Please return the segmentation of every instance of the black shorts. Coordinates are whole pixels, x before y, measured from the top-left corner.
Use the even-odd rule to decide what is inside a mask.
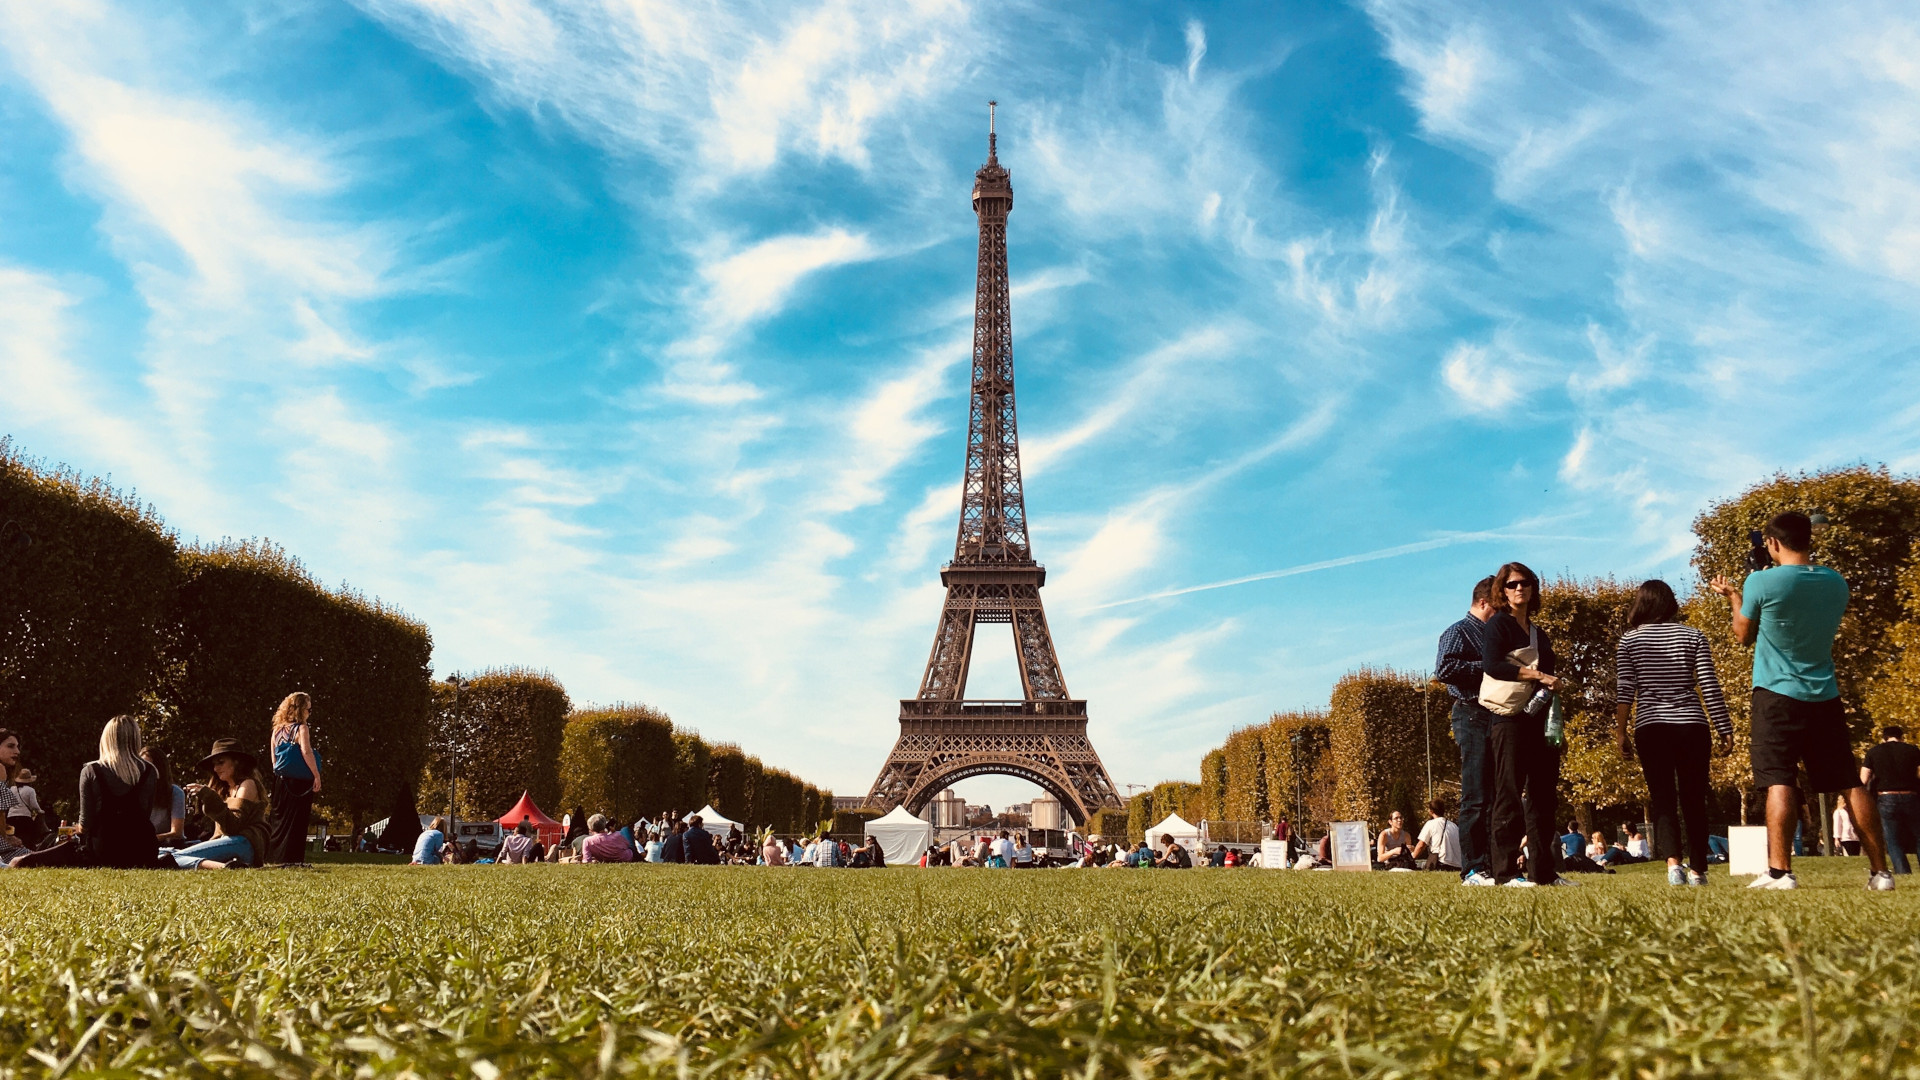
[[[1751,766],[1756,786],[1797,786],[1799,765],[1804,761],[1812,792],[1835,793],[1861,786],[1858,758],[1854,754],[1844,709],[1840,697],[1810,703],[1755,686],[1751,699]]]

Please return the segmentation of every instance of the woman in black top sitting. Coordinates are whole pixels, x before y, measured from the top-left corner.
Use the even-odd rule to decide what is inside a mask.
[[[71,841],[17,858],[14,866],[85,866],[128,869],[151,869],[157,865],[158,845],[151,815],[160,777],[154,766],[141,758],[142,738],[137,721],[131,716],[117,716],[104,726],[99,745],[100,758],[84,766],[80,775],[78,835]]]
[[[1546,741],[1547,701],[1537,692],[1557,687],[1556,660],[1548,633],[1533,622],[1541,604],[1538,577],[1522,563],[1504,564],[1494,576],[1493,611],[1483,629],[1483,686],[1481,702],[1493,714],[1489,743],[1494,786],[1490,833],[1491,863],[1498,884],[1517,886],[1575,884],[1558,874],[1553,853],[1559,849],[1555,827],[1560,752]],[[1523,834],[1527,837],[1527,878],[1518,877],[1519,843]]]

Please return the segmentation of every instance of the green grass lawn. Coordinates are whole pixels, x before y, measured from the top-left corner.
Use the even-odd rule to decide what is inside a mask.
[[[1920,1076],[1920,887],[1870,895],[1861,860],[1803,860],[1801,892],[1752,894],[1720,874],[1706,890],[1671,889],[1650,865],[1565,890],[1464,890],[1446,876],[1255,871],[843,871],[635,866],[405,867],[350,865],[228,873],[0,871],[0,1076],[107,1074],[523,1076],[1306,1076],[1533,1075]]]

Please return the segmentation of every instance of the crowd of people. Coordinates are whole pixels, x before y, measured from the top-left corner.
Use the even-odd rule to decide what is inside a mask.
[[[1560,870],[1591,867],[1604,870],[1636,859],[1664,859],[1671,885],[1705,886],[1711,858],[1707,816],[1710,756],[1730,751],[1732,726],[1707,637],[1681,622],[1678,601],[1667,582],[1651,579],[1640,586],[1616,654],[1616,749],[1625,760],[1638,760],[1646,780],[1653,837],[1629,836],[1623,845],[1585,839],[1576,825],[1556,840],[1554,829],[1561,751],[1555,695],[1564,688],[1552,639],[1535,621],[1542,602],[1539,578],[1524,564],[1510,562],[1472,588],[1469,613],[1441,635],[1435,671],[1454,699],[1450,720],[1462,761],[1459,871],[1464,885],[1528,887],[1578,884]],[[1863,765],[1854,752],[1832,660],[1832,645],[1850,600],[1847,581],[1832,569],[1811,565],[1812,520],[1788,511],[1771,517],[1757,536],[1753,570],[1741,584],[1717,577],[1709,588],[1729,603],[1732,635],[1754,650],[1751,705],[1751,765],[1754,784],[1764,790],[1769,868],[1750,887],[1776,890],[1797,888],[1791,865],[1805,778],[1810,793],[1835,795],[1848,814],[1850,834],[1869,858],[1869,889],[1891,891],[1920,830],[1920,752],[1904,743],[1902,728],[1889,725]]]
[[[1511,561],[1472,587],[1468,613],[1440,637],[1435,673],[1452,697],[1451,726],[1462,759],[1458,823],[1435,801],[1416,836],[1397,810],[1371,842],[1370,861],[1381,869],[1454,871],[1466,886],[1538,887],[1577,884],[1562,871],[1608,872],[1630,863],[1665,860],[1672,885],[1704,886],[1709,866],[1726,855],[1706,827],[1710,756],[1730,752],[1732,724],[1707,637],[1683,622],[1672,587],[1657,579],[1640,585],[1616,653],[1616,749],[1624,760],[1637,760],[1647,781],[1651,838],[1636,828],[1611,841],[1574,823],[1556,833],[1556,795],[1563,743],[1556,695],[1567,691],[1551,636],[1536,620],[1543,600],[1539,578],[1526,565]],[[1754,784],[1765,792],[1768,869],[1751,888],[1796,889],[1791,860],[1803,847],[1800,804],[1807,792],[1838,796],[1831,827],[1838,847],[1868,857],[1870,889],[1888,892],[1920,849],[1920,751],[1888,724],[1863,761],[1855,757],[1832,660],[1832,644],[1850,600],[1847,582],[1830,568],[1811,565],[1812,523],[1803,513],[1776,514],[1756,536],[1755,569],[1739,584],[1717,577],[1709,587],[1728,602],[1732,634],[1752,648],[1751,765]],[[312,738],[313,701],[298,691],[283,698],[267,724],[267,769],[241,738],[216,739],[183,787],[132,716],[113,717],[101,730],[98,755],[78,776],[78,822],[64,826],[43,807],[16,731],[0,729],[0,868],[80,866],[219,870],[305,862],[312,801],[323,789],[323,763]],[[446,820],[436,817],[413,844],[412,863],[636,862],[869,868],[886,866],[886,854],[872,835],[859,845],[823,833],[801,838],[709,832],[699,816],[664,815],[623,825],[597,813],[572,825],[562,842],[544,845],[532,821],[523,821],[492,851],[449,842]],[[1076,837],[1069,866],[1182,868],[1258,864],[1259,853],[1194,846],[1168,835],[1127,845]],[[932,847],[917,859],[922,866],[1030,868],[1046,864],[1021,833],[1004,830]],[[1274,824],[1291,866],[1331,867],[1332,835],[1308,846],[1282,820]]]
[[[237,739],[218,739],[193,769],[198,780],[179,786],[165,756],[146,744],[137,718],[122,715],[108,720],[99,737],[98,758],[83,767],[78,778],[78,821],[64,826],[42,807],[31,773],[19,767],[22,745],[20,733],[0,727],[0,810],[4,810],[7,828],[0,832],[0,868],[75,867],[194,869],[218,870],[304,862],[312,798],[321,788],[321,762],[310,735],[311,701],[307,693],[289,693],[271,716],[267,741],[272,756],[271,775],[261,770],[259,759]]]

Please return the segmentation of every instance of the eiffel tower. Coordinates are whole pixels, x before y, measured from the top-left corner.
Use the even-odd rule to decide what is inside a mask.
[[[993,108],[990,102],[989,157],[977,173],[971,199],[980,224],[969,421],[963,494],[954,559],[940,570],[947,595],[918,696],[901,701],[899,738],[867,797],[867,804],[921,814],[934,795],[957,781],[983,774],[1011,775],[1034,783],[1059,799],[1065,812],[1083,824],[1095,810],[1123,805],[1087,736],[1086,701],[1068,696],[1039,595],[1047,573],[1030,551],[1017,437],[1006,237],[1006,224],[1013,200],[1009,171],[998,162]],[[967,700],[963,697],[977,627],[982,624],[1010,624],[1025,696],[1019,700]]]

